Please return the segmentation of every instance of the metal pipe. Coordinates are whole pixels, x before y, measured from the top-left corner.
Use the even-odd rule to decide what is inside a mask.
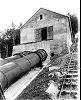
[[[13,61],[13,62],[8,63],[0,67],[0,82],[2,86],[3,90],[5,90],[7,88],[13,83],[26,73],[32,68],[38,65],[38,64],[43,62],[43,60],[44,62],[47,57],[47,54],[45,50],[44,49],[40,49],[40,50],[35,51],[37,52],[32,52],[28,55],[21,58]]]
[[[18,53],[17,53],[10,57],[4,58],[6,59],[1,59],[0,62],[0,66],[1,66],[12,61],[20,58],[29,54],[31,52],[27,51],[22,52]]]

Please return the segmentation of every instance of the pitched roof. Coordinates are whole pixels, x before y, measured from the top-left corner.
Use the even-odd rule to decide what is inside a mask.
[[[45,11],[49,12],[49,13],[54,15],[55,18],[65,18],[69,16],[65,15],[51,11],[43,8],[41,8],[28,20],[20,29],[24,27],[25,25],[29,23],[29,21],[30,21],[38,15],[41,11]]]

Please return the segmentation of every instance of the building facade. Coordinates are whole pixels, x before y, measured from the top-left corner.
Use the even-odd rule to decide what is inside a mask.
[[[48,55],[48,60],[49,60],[53,53],[54,54],[59,54],[63,52],[68,51],[69,53],[69,48],[71,44],[71,36],[69,22],[69,17],[58,13],[54,12],[41,8],[24,24],[20,29],[20,45],[14,46],[13,49],[13,54],[18,52],[25,51],[34,51],[38,49],[45,49],[47,51]]]

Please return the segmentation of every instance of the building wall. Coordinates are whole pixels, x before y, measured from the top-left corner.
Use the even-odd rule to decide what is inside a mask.
[[[39,11],[38,13],[34,15],[34,17],[27,22],[21,29],[20,32],[21,30],[21,35],[20,33],[21,39],[21,45],[15,46],[13,48],[13,54],[18,52],[27,51],[35,51],[39,49],[45,49],[48,54],[48,57],[46,61],[47,63],[49,59],[50,61],[51,53],[58,54],[60,55],[61,54],[65,52],[67,52],[65,53],[69,52],[69,47],[71,44],[71,38],[69,26],[68,17],[62,17],[58,15],[59,16],[56,16],[51,13],[49,13],[45,11]],[[39,29],[46,27],[48,28],[48,27],[52,26],[53,26],[53,34],[51,33],[51,31],[49,35],[47,32],[47,40],[41,41],[41,36],[40,31],[38,34],[36,30]],[[43,18],[44,19],[40,20],[39,16],[42,12]],[[52,35],[54,35],[51,37],[50,39],[50,34]]]
[[[61,40],[57,39],[55,40],[42,41],[38,42],[30,43],[23,44],[16,46],[13,47],[13,54],[20,52],[27,51],[35,51],[39,49],[43,49],[46,50],[46,51],[48,55],[47,59],[46,59],[45,63],[48,63],[49,59],[50,61],[51,53],[58,54],[59,55],[65,53],[62,51],[66,51],[67,54],[68,52],[68,48],[67,47],[66,40],[59,39]]]
[[[13,49],[13,54],[20,52],[22,52],[26,50],[27,51],[35,51],[39,49],[45,49],[48,54],[50,54],[50,43],[51,39],[50,41],[44,41],[31,43],[26,44],[22,44],[18,46],[14,46]],[[47,62],[49,60],[49,56],[48,55]]]
[[[20,33],[21,33],[20,36],[21,40],[20,43],[22,44],[23,43],[36,42],[36,29],[38,29],[46,27],[53,26],[53,35],[58,34],[64,33],[67,34],[67,29],[68,17],[62,16],[60,14],[54,13],[53,12],[42,9],[40,9],[33,17],[29,19],[27,23],[21,28]],[[40,15],[42,15],[42,20],[40,20]],[[41,41],[40,37],[39,40]]]
[[[22,30],[21,37],[21,43],[22,43],[35,42],[34,35],[34,29],[32,28],[26,28]]]
[[[53,38],[55,34],[56,35],[65,33],[66,35],[69,33],[67,33],[69,29],[68,30],[68,26],[67,28],[68,21],[65,21],[68,19],[63,19],[57,20],[53,19],[49,21],[49,20],[42,21],[37,23],[36,22],[29,24],[30,25],[26,28],[23,28],[21,31],[21,45],[23,43],[36,42],[36,38],[35,40],[36,36],[35,37],[36,33],[35,30],[41,28],[52,26],[53,26]]]

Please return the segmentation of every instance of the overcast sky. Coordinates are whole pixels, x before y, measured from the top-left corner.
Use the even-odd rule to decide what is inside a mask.
[[[11,24],[13,21],[17,28],[19,25],[21,21],[23,25],[35,12],[41,8],[43,8],[54,11],[55,12],[61,13],[62,14],[66,14],[68,13],[73,14],[73,13],[77,15],[79,19],[79,11],[80,13],[79,8],[80,10],[79,6],[80,7],[79,1],[80,2],[79,0],[0,0],[0,30],[9,29],[11,26]]]

